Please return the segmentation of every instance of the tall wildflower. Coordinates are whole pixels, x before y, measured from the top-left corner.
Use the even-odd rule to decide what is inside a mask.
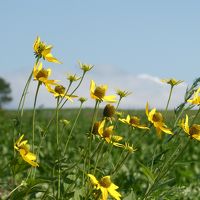
[[[43,65],[42,62],[38,63],[34,65],[33,74],[34,80],[40,81],[38,82],[41,84],[43,83],[45,85],[56,85],[56,82],[58,81],[54,80],[50,80],[48,79],[51,74],[51,70],[50,68],[46,69],[43,68]]]
[[[33,45],[34,53],[36,58],[38,59],[43,58],[44,60],[48,60],[47,61],[56,63],[61,64],[61,62],[51,54],[51,51],[53,47],[52,45],[47,45],[39,39],[41,38],[39,37],[37,37]]]
[[[106,92],[108,88],[108,86],[106,85],[96,86],[95,82],[92,79],[90,86],[90,94],[91,98],[97,100],[101,102],[101,101],[112,102],[110,103],[115,102],[116,102],[116,97],[117,96],[113,95],[106,96]]]
[[[188,116],[187,114],[185,120],[182,121],[182,125],[181,123],[183,129],[186,134],[192,138],[197,140],[200,141],[200,125],[198,124],[191,124],[193,125],[189,126],[189,121]]]
[[[140,118],[136,116],[132,116],[128,115],[127,116],[124,120],[124,118],[119,118],[119,122],[120,121],[133,127],[141,129],[149,129],[145,124],[141,124],[140,122]]]
[[[51,93],[57,98],[59,97],[63,97],[71,101],[72,102],[73,102],[72,98],[78,97],[74,95],[70,95],[66,94],[66,89],[65,87],[61,85],[57,85],[53,88],[49,85],[47,85],[47,90]]]
[[[195,93],[194,91],[194,93],[193,98],[188,100],[189,103],[200,106],[200,86]]]
[[[161,79],[162,82],[165,83],[169,84],[171,86],[170,89],[169,95],[167,103],[165,110],[166,112],[168,109],[169,104],[172,94],[172,93],[174,86],[175,86],[183,82],[182,80],[177,80],[173,78],[169,79]]]
[[[171,87],[175,87],[174,86],[179,84],[183,82],[182,80],[177,80],[173,78],[169,79],[161,79],[162,82],[165,83],[169,84]]]
[[[99,124],[98,131],[99,135],[108,143],[112,143],[115,146],[117,146],[117,143],[115,143],[123,139],[121,136],[115,135],[114,134],[114,126],[111,126],[105,127],[105,120],[104,120]]]
[[[90,174],[88,174],[89,177],[92,184],[96,190],[100,190],[101,192],[101,199],[103,200],[107,200],[108,198],[108,194],[110,194],[115,200],[119,200],[121,199],[121,195],[120,193],[116,191],[119,187],[112,182],[110,176],[105,176],[100,179],[100,181],[98,181],[94,175]]]
[[[24,136],[23,134],[21,137],[20,135],[20,138],[15,142],[14,147],[20,154],[23,159],[28,163],[34,167],[38,167],[39,166],[37,162],[36,161],[36,155],[30,152],[30,147],[27,140],[22,140]]]
[[[163,118],[162,114],[159,112],[157,112],[155,108],[153,109],[149,112],[149,111],[148,102],[146,105],[146,114],[149,122],[150,121],[156,129],[157,134],[160,138],[161,136],[161,132],[164,132],[168,134],[174,134],[171,131],[166,125],[163,121],[164,121]]]

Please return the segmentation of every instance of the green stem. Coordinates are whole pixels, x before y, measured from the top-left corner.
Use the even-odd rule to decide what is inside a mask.
[[[193,119],[191,123],[191,124],[195,124],[194,123],[198,116],[200,112],[200,105],[199,108],[197,112],[196,113],[196,114]]]
[[[25,102],[28,89],[33,75],[33,71],[32,71],[27,81],[22,94],[20,100],[17,111],[18,120],[20,129],[20,133],[21,131],[21,121],[23,114],[23,110]]]
[[[59,145],[59,121],[58,123],[59,119],[59,111],[58,107],[59,103],[59,96],[57,99],[56,115],[56,135],[57,149],[58,151]]]
[[[6,199],[6,200],[10,199],[9,198],[12,194],[14,192],[18,189],[24,185],[23,182],[22,183],[12,190],[8,195]]]
[[[111,173],[111,175],[114,175],[118,170],[119,172],[119,170],[125,162],[130,154],[130,152],[128,151],[125,156],[121,161],[117,163],[114,169]]]
[[[171,86],[169,95],[167,103],[165,110],[165,114],[167,112],[169,104],[172,94],[173,86]]]
[[[94,125],[96,118],[99,102],[97,99],[96,101],[93,114],[92,119],[92,124],[89,136],[90,138],[89,142],[90,140],[89,145],[89,155],[90,157],[92,142],[92,133],[94,126]]]
[[[67,140],[64,150],[64,155],[65,155],[69,141],[71,138],[71,136],[77,123],[77,121],[80,115],[82,108],[82,103],[81,103],[78,113],[75,119],[72,127]]]
[[[130,154],[129,150],[123,159],[121,160],[122,157],[125,150],[123,149],[118,159],[118,161],[116,165],[115,166],[115,167],[111,173],[113,175],[116,171],[120,169],[123,164],[126,160],[129,154]],[[133,129],[131,128],[133,127],[130,127],[128,133],[128,139],[125,141],[128,143],[131,137],[131,133]]]
[[[101,153],[103,149],[104,144],[105,144],[104,140],[102,140],[100,144],[102,144],[99,146],[101,146],[100,150],[99,150],[97,155],[94,169],[93,174],[95,174],[97,166],[98,166],[99,158]]]
[[[174,165],[177,160],[178,160],[185,150],[188,145],[190,141],[191,140],[188,140],[185,145],[183,145],[181,149],[179,149],[180,145],[180,143],[177,147],[173,153],[163,165],[159,173],[155,179],[153,183],[150,187],[148,187],[147,191],[146,191],[143,199],[147,199],[149,195],[153,192],[155,187],[156,187],[159,182],[166,174]],[[175,154],[178,152],[178,153],[176,156]]]
[[[97,110],[99,109],[97,109],[99,105],[100,102],[97,100],[96,100],[94,109],[92,119],[91,127],[89,135],[88,143],[90,143],[87,146],[87,148],[85,148],[85,152],[84,167],[84,171],[86,170],[86,165],[88,166],[87,170],[88,168],[87,172],[90,171],[90,161],[91,157],[90,153],[91,154],[92,138],[92,133],[94,125],[96,118]],[[83,174],[83,183],[84,185],[85,176],[84,172]]]
[[[120,103],[122,99],[122,97],[120,97],[117,104],[116,108],[116,112],[117,111]]]
[[[29,77],[26,83],[21,96],[17,111],[18,115],[17,113],[19,119],[20,119],[21,122],[21,118],[23,114],[23,109],[27,93],[30,83],[31,80],[33,75],[33,70],[32,70],[30,75],[29,76]],[[36,66],[39,61],[39,59],[38,57],[35,63]],[[20,111],[21,109],[21,113]]]
[[[82,82],[84,78],[85,74],[85,72],[83,72],[83,74],[77,86],[69,95],[69,97],[71,97],[77,89],[78,89]],[[60,107],[59,109],[62,109],[65,104],[68,100],[67,98]]]
[[[33,111],[32,126],[32,150],[34,154],[34,150],[35,136],[35,119],[36,109],[36,105],[39,89],[41,84],[39,81],[38,83],[35,95],[34,102]]]
[[[56,115],[56,112],[55,112],[52,117],[49,121],[44,131],[42,139],[41,139],[37,153],[37,155],[39,155],[40,149],[43,142],[46,136],[46,134],[50,126]],[[79,83],[75,89],[70,93],[69,97],[73,95],[76,90],[78,89],[82,82],[85,75],[85,72],[84,72],[82,77]],[[67,101],[67,100],[61,105],[62,106],[58,109],[61,110],[64,105]],[[67,90],[68,92],[69,88],[69,86]]]
[[[59,139],[59,107],[58,109],[59,105],[59,96],[57,99],[56,114],[56,135],[57,151],[58,167],[58,186],[57,199],[59,200],[60,198],[60,191],[61,181],[61,177],[60,162],[60,154],[59,141],[60,137]]]

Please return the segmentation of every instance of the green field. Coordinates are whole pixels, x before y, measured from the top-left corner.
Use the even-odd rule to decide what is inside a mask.
[[[82,109],[76,124],[73,128],[73,124],[79,110],[77,109],[66,109],[59,111],[59,150],[56,141],[56,121],[55,116],[48,129],[45,134],[46,126],[54,115],[56,111],[41,109],[36,111],[35,128],[35,151],[40,146],[38,158],[39,167],[32,170],[30,165],[24,161],[14,149],[13,144],[22,133],[31,145],[32,135],[32,110],[25,110],[20,124],[18,120],[16,111],[0,111],[0,138],[1,142],[0,149],[1,153],[0,166],[0,199],[58,199],[58,176],[60,176],[59,188],[60,192],[59,199],[73,199],[77,200],[90,199],[98,199],[98,195],[91,193],[92,187],[86,174],[90,171],[95,172],[96,177],[111,175],[112,181],[119,187],[117,191],[121,194],[123,200],[146,199],[200,199],[200,146],[199,141],[190,139],[184,131],[180,131],[171,139],[171,135],[163,134],[161,140],[157,136],[155,130],[149,123],[143,110],[128,110],[124,111],[124,117],[127,114],[141,116],[141,121],[145,124],[149,124],[150,130],[130,129],[127,125],[117,121],[112,121],[116,128],[116,134],[124,137],[123,141],[129,141],[137,151],[130,153],[103,141],[98,137],[92,136],[91,153],[95,155],[85,160],[85,150],[87,146],[90,135],[93,109]],[[165,116],[165,121],[168,127],[173,127],[175,119],[174,112],[170,111]],[[62,155],[72,127],[73,132],[70,138],[66,153]],[[187,111],[183,116],[187,113],[190,119],[195,115],[197,111]],[[65,119],[70,120],[70,124],[65,126],[60,120]],[[163,174],[155,184],[156,176],[163,170]],[[96,119],[102,120],[102,110],[99,111]],[[152,186],[151,191],[146,197],[147,188]],[[180,146],[179,150],[173,155],[179,144]],[[200,117],[194,120],[199,123]],[[35,174],[32,177],[33,170]],[[174,160],[170,157],[177,158]],[[187,142],[189,143],[184,147]]]

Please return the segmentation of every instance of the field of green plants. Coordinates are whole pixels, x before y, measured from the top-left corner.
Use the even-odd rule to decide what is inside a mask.
[[[129,95],[129,91],[118,89],[114,95],[107,94],[108,85],[98,85],[92,80],[89,88],[90,98],[94,100],[94,108],[84,108],[86,98],[76,96],[76,92],[90,70],[95,70],[92,65],[79,62],[82,75],[67,75],[68,85],[62,85],[55,80],[50,80],[51,69],[45,69],[45,62],[62,63],[51,54],[52,46],[44,44],[38,36],[33,46],[36,60],[24,88],[17,110],[0,110],[0,148],[1,152],[0,167],[0,199],[19,200],[23,199],[64,200],[100,200],[114,199],[118,200],[171,199],[200,199],[200,109],[200,78],[196,79],[191,86],[187,88],[183,102],[173,110],[168,109],[174,87],[183,81],[172,79],[161,80],[169,86],[169,95],[165,110],[159,110],[151,107],[150,98],[146,105],[145,110],[121,110],[123,103]],[[45,87],[56,103],[55,109],[45,109],[37,107],[37,98],[40,93],[40,87]],[[33,80],[37,86],[34,96],[34,104],[32,109],[23,109],[29,89],[29,85]],[[79,101],[81,107],[74,109],[64,109],[68,101]]]

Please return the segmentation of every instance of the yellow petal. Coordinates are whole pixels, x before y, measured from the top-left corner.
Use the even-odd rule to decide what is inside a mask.
[[[45,55],[45,59],[50,62],[61,64],[63,64],[61,62],[54,57],[53,58],[52,54],[48,53],[50,54]]]
[[[95,89],[96,85],[94,81],[92,80],[91,79],[90,88],[90,95],[91,93],[94,94]]]
[[[193,134],[192,137],[197,140],[200,141],[200,134]]]
[[[91,174],[86,174],[89,176],[90,180],[91,181],[93,185],[98,185],[99,183],[95,176],[94,176]]]
[[[102,200],[107,200],[108,196],[108,192],[106,188],[102,187],[100,187],[102,194]]]
[[[188,115],[186,115],[186,117],[184,126],[184,130],[188,135],[189,133],[189,128],[188,119]]]
[[[100,124],[98,129],[98,133],[102,136],[103,134],[105,122],[105,120],[103,120]]]
[[[121,194],[115,190],[119,187],[117,186],[116,185],[112,183],[110,187],[107,189],[109,193],[114,199],[118,200],[122,199],[120,198],[121,196]]]
[[[103,99],[104,101],[112,103],[116,102],[116,96],[115,95],[112,95],[108,96],[104,96]]]

